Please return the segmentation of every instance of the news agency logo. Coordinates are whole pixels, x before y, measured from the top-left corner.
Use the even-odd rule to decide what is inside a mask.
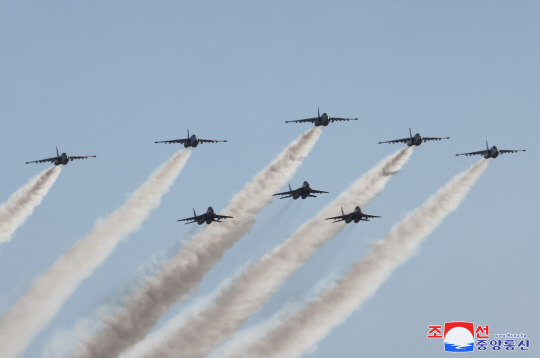
[[[442,338],[444,343],[444,352],[471,352],[475,350],[481,352],[490,350],[495,351],[529,351],[530,343],[527,334],[520,333],[520,334],[509,333],[503,334],[494,334],[493,339],[489,340],[489,325],[479,325],[475,327],[473,322],[445,322],[444,325],[428,325],[429,330],[427,338]]]
[[[475,341],[474,336],[474,324],[471,322],[446,322],[444,325],[444,347],[446,352],[469,352],[474,350],[474,345]]]

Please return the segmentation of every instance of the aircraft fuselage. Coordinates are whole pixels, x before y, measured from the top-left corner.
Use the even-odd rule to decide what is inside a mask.
[[[354,223],[358,223],[360,221],[368,221],[368,220],[363,218],[363,215],[359,206],[356,206],[353,212],[353,213],[350,214],[350,218],[348,218],[348,222],[346,219],[345,222],[347,223],[351,223],[349,222],[354,221]]]
[[[192,135],[192,136],[188,138],[189,139],[184,142],[184,146],[185,148],[192,147],[194,148],[198,146],[199,142],[198,137],[197,139],[196,135]]]
[[[208,207],[207,212],[203,214],[199,220],[196,222],[200,225],[204,224],[202,223],[211,224],[214,220],[215,214],[213,209],[212,207]]]
[[[308,182],[306,181],[305,180],[301,188],[292,196],[294,200],[298,199],[300,196],[302,199],[306,199],[309,195],[310,193],[310,189],[311,189]]]
[[[408,146],[418,146],[422,144],[423,140],[420,134],[418,133],[417,133],[409,139],[407,143]]]
[[[316,127],[317,126],[326,126],[328,125],[330,121],[330,117],[326,114],[328,113],[324,113],[316,119],[314,123]]]
[[[58,156],[57,159],[53,162],[55,166],[62,165],[64,165],[68,164],[70,159],[69,158],[65,152]]]
[[[484,156],[485,159],[492,158],[496,158],[498,157],[500,153],[497,147],[496,146],[492,146],[486,153]]]

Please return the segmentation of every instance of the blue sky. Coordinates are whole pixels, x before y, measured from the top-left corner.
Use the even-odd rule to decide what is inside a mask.
[[[230,198],[308,125],[283,122],[316,115],[317,107],[331,115],[359,117],[359,121],[330,124],[291,182],[294,187],[309,179],[313,187],[331,192],[316,199],[292,202],[275,201],[262,212],[252,232],[243,238],[205,278],[197,295],[206,295],[247,261],[259,258],[335,198],[350,183],[399,146],[377,145],[378,141],[405,137],[409,127],[427,136],[451,136],[449,141],[426,143],[416,149],[410,161],[365,211],[382,216],[381,220],[351,226],[322,248],[318,254],[282,287],[263,310],[248,323],[264,321],[286,303],[307,299],[319,283],[343,272],[370,249],[364,242],[384,237],[390,227],[476,159],[453,154],[483,149],[485,140],[504,149],[528,149],[524,152],[496,158],[460,207],[423,244],[419,254],[397,270],[373,298],[318,345],[313,357],[399,354],[412,349],[420,356],[442,356],[442,343],[426,339],[429,325],[461,320],[490,325],[493,333],[529,333],[535,345],[539,331],[536,325],[539,279],[533,274],[538,271],[537,179],[540,173],[536,150],[539,131],[540,59],[540,5],[536,2],[342,2],[330,5],[325,2],[239,3],[233,6],[222,2],[114,2],[0,3],[0,64],[0,117],[4,147],[0,159],[4,164],[0,201],[4,200],[47,165],[23,165],[26,161],[52,157],[56,146],[72,155],[94,155],[98,158],[68,164],[43,202],[0,252],[0,312],[12,305],[35,276],[51,265],[64,251],[89,232],[94,222],[119,207],[156,167],[168,159],[178,147],[152,142],[183,137],[187,129],[203,138],[225,139],[229,142],[198,146],[174,186],[139,232],[131,237],[76,291],[45,331],[38,335],[24,357],[36,357],[58,329],[70,329],[79,318],[90,316],[101,305],[116,299],[119,287],[134,281],[140,268],[170,251],[197,229],[177,223],[176,219],[190,215],[192,209],[223,208]],[[170,314],[189,306],[188,302],[175,306]]]

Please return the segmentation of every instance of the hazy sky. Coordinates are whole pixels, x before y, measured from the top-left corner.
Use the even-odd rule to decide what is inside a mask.
[[[302,302],[332,278],[344,272],[368,251],[367,241],[384,238],[390,227],[478,158],[454,157],[455,153],[484,149],[485,140],[504,149],[527,149],[526,153],[506,154],[494,160],[458,210],[449,216],[422,246],[419,254],[397,270],[370,301],[324,339],[310,357],[397,356],[414,350],[416,356],[444,356],[442,340],[427,340],[428,325],[460,320],[490,325],[491,333],[528,333],[534,349],[540,342],[537,324],[539,291],[538,180],[540,173],[538,155],[540,75],[540,3],[531,1],[421,2],[288,2],[276,3],[246,2],[233,6],[224,2],[54,2],[0,2],[0,117],[2,132],[0,203],[48,165],[23,163],[55,155],[55,146],[71,155],[98,155],[66,166],[49,194],[8,244],[0,246],[0,312],[10,307],[35,277],[90,231],[94,222],[117,209],[151,172],[181,147],[153,141],[184,137],[187,129],[203,138],[225,139],[229,142],[198,146],[170,192],[138,233],[133,235],[75,292],[45,331],[38,335],[23,357],[36,357],[60,329],[71,329],[80,318],[91,316],[97,308],[118,298],[119,288],[133,283],[141,269],[169,254],[200,228],[175,222],[211,205],[219,211],[236,192],[309,125],[283,122],[317,115],[317,107],[333,116],[359,117],[359,121],[330,124],[290,184],[294,187],[308,179],[314,188],[331,192],[321,197],[295,201],[276,200],[262,212],[253,231],[232,248],[203,281],[196,297],[210,294],[220,282],[279,243],[333,199],[354,180],[400,146],[376,142],[408,136],[408,128],[425,136],[450,136],[451,140],[421,144],[403,169],[365,211],[383,218],[366,223],[352,224],[319,251],[313,259],[285,283],[264,309],[245,326],[266,320],[288,303]],[[169,316],[190,306],[190,300],[174,307]]]

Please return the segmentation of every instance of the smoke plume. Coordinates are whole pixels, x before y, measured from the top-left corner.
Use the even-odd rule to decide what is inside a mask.
[[[148,341],[141,342],[133,351],[133,356],[142,357],[204,357],[242,326],[249,317],[261,309],[282,283],[306,262],[328,240],[344,229],[344,223],[334,224],[324,219],[338,214],[340,205],[350,211],[357,205],[363,206],[369,203],[376,195],[382,191],[391,177],[388,172],[397,173],[408,160],[413,148],[407,147],[386,158],[356,181],[334,201],[301,227],[283,243],[264,256],[256,263],[250,266],[223,288],[217,290],[209,304],[186,317],[181,315],[174,319],[161,330],[152,335]]]
[[[33,337],[47,325],[50,320],[58,311],[66,300],[74,291],[82,280],[89,276],[108,256],[125,236],[138,230],[144,220],[148,218],[151,210],[156,208],[160,204],[161,198],[169,189],[180,172],[190,155],[191,151],[181,150],[153,173],[147,181],[129,198],[127,202],[115,211],[105,220],[97,223],[87,237],[80,240],[49,268],[32,282],[28,290],[0,319],[0,345],[3,357],[15,357],[25,349]]]
[[[58,177],[61,171],[61,167],[55,166],[45,170],[33,178],[23,187],[14,193],[0,208],[0,244],[10,241],[12,235],[19,226],[23,224],[27,217],[31,215],[35,207],[39,205]]]
[[[439,225],[446,215],[456,210],[470,189],[486,169],[490,160],[482,160],[456,176],[430,198],[420,207],[394,226],[392,228],[383,241],[373,245],[372,250],[363,258],[355,263],[347,273],[300,309],[276,323],[261,336],[250,336],[246,340],[232,344],[230,348],[225,350],[228,357],[297,357],[303,354],[357,309],[361,304],[374,295],[377,290],[390,275],[394,269],[405,262],[416,250],[421,241],[426,237]]]
[[[110,316],[102,317],[103,327],[90,337],[83,337],[74,357],[115,357],[129,347],[145,337],[159,319],[175,303],[186,298],[196,288],[203,277],[231,246],[249,231],[255,222],[256,215],[273,200],[272,194],[281,188],[291,177],[315,144],[321,133],[321,129],[315,126],[289,145],[262,171],[237,194],[230,201],[222,213],[235,217],[221,223],[206,226],[202,231],[185,244],[173,258],[163,263],[151,277],[147,278],[141,286],[134,289],[134,293],[123,299],[122,305]]]

